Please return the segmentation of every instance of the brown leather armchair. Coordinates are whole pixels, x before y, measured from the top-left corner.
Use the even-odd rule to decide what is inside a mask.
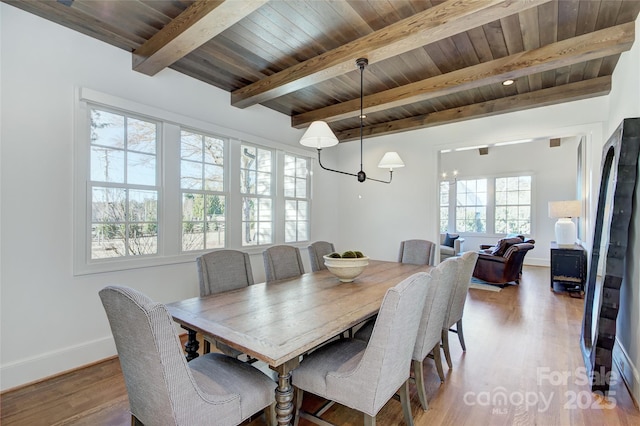
[[[474,269],[473,276],[477,278],[491,283],[500,284],[505,284],[511,282],[519,283],[521,270],[525,255],[530,250],[534,248],[534,244],[528,243],[517,243],[510,246],[504,253],[504,256],[485,253],[480,252]]]

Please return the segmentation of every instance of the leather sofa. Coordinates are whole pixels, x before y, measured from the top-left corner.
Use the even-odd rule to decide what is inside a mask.
[[[524,242],[520,237],[501,239],[493,249],[488,248],[480,251],[473,274],[473,276],[484,281],[496,284],[505,284],[511,282],[519,283],[523,263],[527,252],[535,247],[530,238],[528,242]]]

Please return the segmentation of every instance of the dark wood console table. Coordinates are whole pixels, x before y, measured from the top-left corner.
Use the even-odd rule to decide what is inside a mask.
[[[558,246],[556,242],[552,240],[551,249],[550,286],[552,290],[563,290],[584,292],[586,279],[587,263],[586,251],[582,246],[575,244],[572,246]]]

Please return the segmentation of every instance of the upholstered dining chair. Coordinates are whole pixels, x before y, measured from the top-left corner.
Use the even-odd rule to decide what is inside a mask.
[[[126,384],[133,424],[156,425],[237,425],[266,407],[267,423],[275,424],[275,383],[266,375],[250,365],[220,353],[205,354],[187,363],[171,316],[163,304],[157,303],[136,290],[119,286],[109,286],[100,290],[99,294],[110,324]]]
[[[307,355],[292,373],[292,383],[296,390],[296,420],[304,413],[305,418],[311,417],[300,410],[304,392],[309,392],[359,411],[363,413],[365,425],[374,425],[376,413],[399,391],[405,420],[408,425],[413,425],[408,388],[411,358],[428,287],[429,274],[420,272],[404,280],[386,292],[369,343],[356,339],[342,339],[333,341]]]
[[[305,272],[300,253],[300,251],[297,247],[286,245],[278,245],[268,248],[263,252],[263,256],[266,278],[267,282],[289,278],[300,276]]]
[[[319,271],[325,269],[327,269],[325,265],[323,256],[331,253],[335,251],[334,244],[324,241],[317,241],[308,246],[308,249],[311,268],[313,272]]]
[[[196,258],[196,262],[199,281],[200,295],[201,297],[242,288],[254,284],[254,280],[249,255],[243,252],[235,250],[217,250],[202,255]],[[212,341],[220,351],[236,358],[243,353],[223,343],[204,337],[203,353],[210,353],[210,345]]]
[[[478,256],[478,252],[466,252],[460,257],[451,259],[460,263],[458,270],[455,286],[452,292],[447,312],[442,330],[442,346],[448,367],[452,368],[448,337],[449,331],[457,333],[463,351],[466,351],[466,346],[464,340],[462,321],[464,307],[470,283],[471,278]],[[456,329],[450,328],[456,323]]]
[[[412,355],[412,367],[418,395],[422,408],[426,411],[428,407],[425,388],[423,363],[430,354],[433,359],[441,382],[445,381],[444,372],[442,366],[440,346],[441,338],[441,332],[449,304],[450,296],[457,278],[459,263],[451,259],[442,262],[429,272],[430,278],[427,294],[418,332]],[[369,341],[374,322],[370,321],[355,333],[354,338]]]
[[[414,240],[401,241],[398,262],[404,263],[415,264],[434,265],[435,259],[435,250],[436,244],[427,240],[412,239]]]

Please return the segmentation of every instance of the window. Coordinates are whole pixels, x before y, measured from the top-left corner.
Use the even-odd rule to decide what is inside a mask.
[[[452,184],[448,181],[441,181],[440,184],[440,232],[444,233],[448,231],[449,229],[449,189]]]
[[[245,144],[241,145],[240,172],[242,203],[242,246],[269,244],[273,242],[273,200],[272,195],[273,155],[272,151]]]
[[[226,201],[224,175],[225,140],[215,137],[193,132],[181,130],[181,172],[180,183],[182,194],[182,250],[187,251],[220,248],[225,247],[225,226],[226,222],[225,209]]]
[[[127,114],[118,113],[96,108],[90,108],[90,190],[91,232],[90,259],[97,259],[149,255],[156,254],[158,249],[158,191],[156,184],[158,173],[157,167],[158,123],[137,118]]]
[[[284,186],[285,208],[285,242],[289,242],[305,241],[309,239],[309,183],[308,179],[309,171],[309,159],[286,154],[284,156]]]
[[[456,200],[457,200],[455,212],[456,232],[470,232],[481,233],[486,232],[486,227],[487,219],[486,215],[487,209],[487,179],[478,179],[476,180],[458,180],[456,186]]]
[[[440,232],[506,234],[520,234],[529,235],[532,231],[532,195],[533,177],[529,175],[521,176],[489,177],[474,179],[462,179],[440,182]],[[451,205],[454,199],[456,204]]]
[[[311,160],[304,150],[262,139],[267,146],[252,142],[255,136],[189,117],[80,87],[76,107],[74,170],[74,274],[81,275],[193,261],[201,252],[224,248],[241,249],[250,253],[263,251],[262,245],[291,243],[298,244],[309,240],[311,201]]]
[[[531,230],[531,176],[496,178],[495,183],[496,190],[495,195],[495,233],[503,233],[530,234]]]

